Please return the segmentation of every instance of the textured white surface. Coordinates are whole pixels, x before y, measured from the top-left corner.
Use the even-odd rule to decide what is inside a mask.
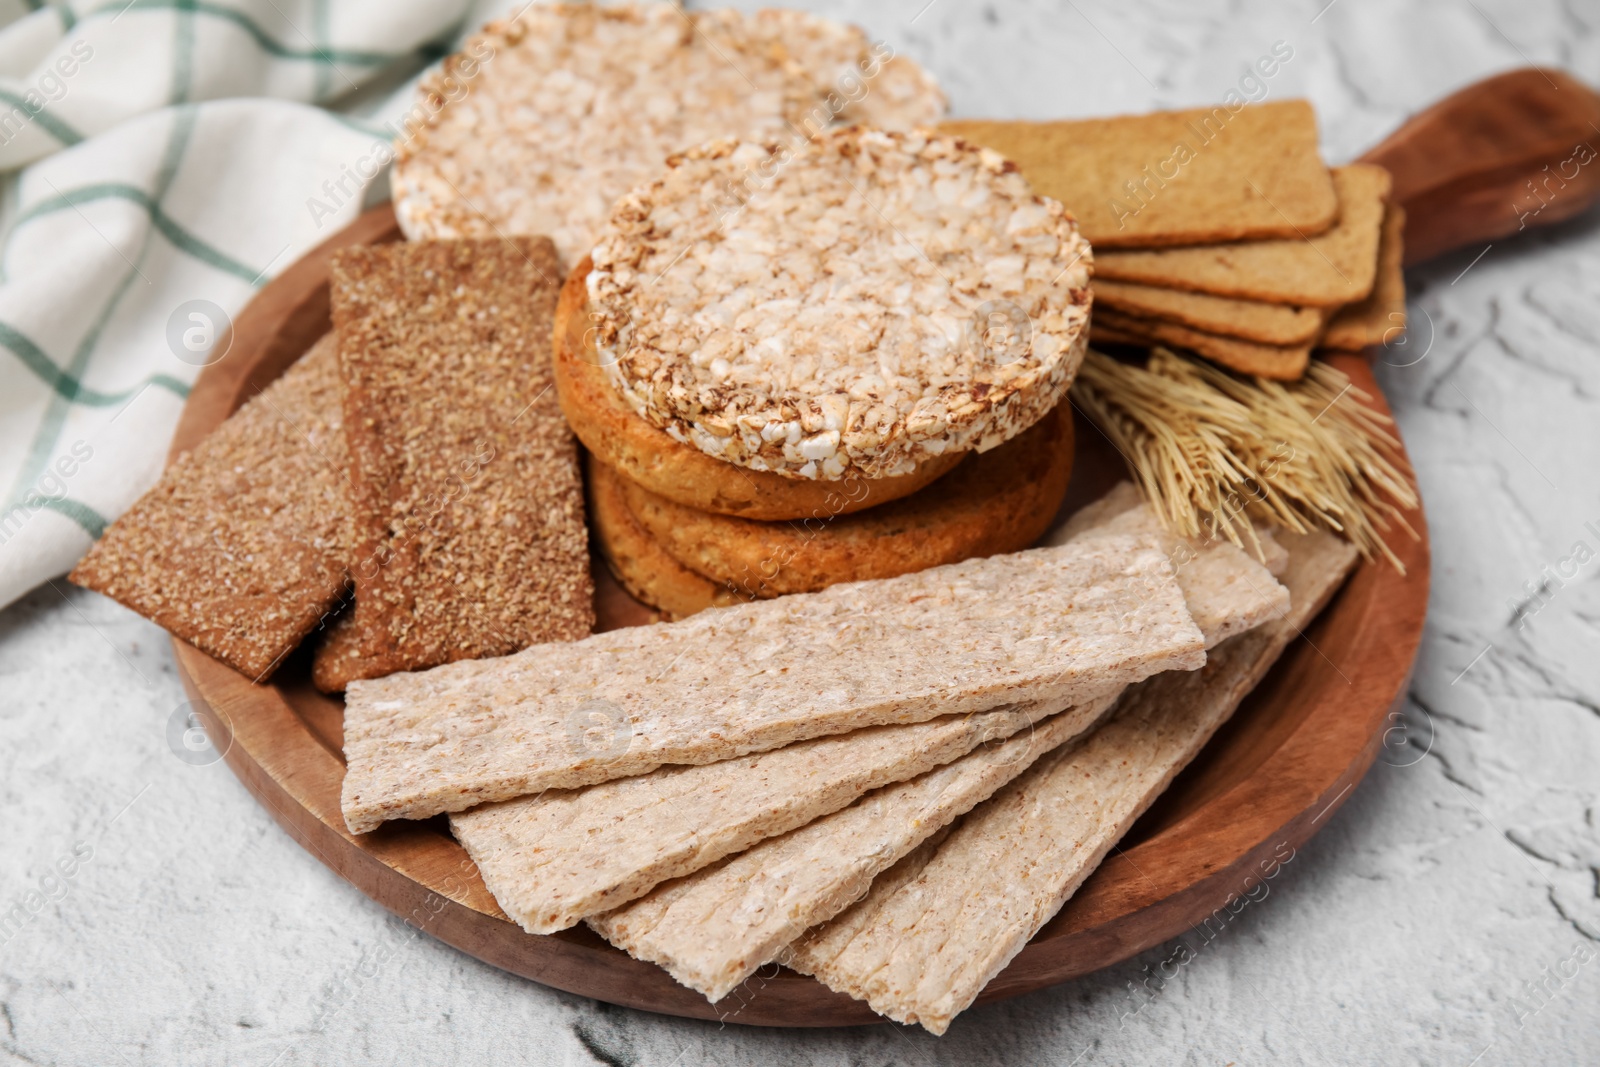
[[[0,1062],[53,1064],[506,1062],[561,1065],[834,1064],[1439,1063],[1448,1065],[1592,1062],[1600,1040],[1600,582],[1600,560],[1586,563],[1518,630],[1510,607],[1581,542],[1600,554],[1600,222],[1593,218],[1496,246],[1472,267],[1473,250],[1410,273],[1415,339],[1382,375],[1419,468],[1436,551],[1433,606],[1405,730],[1326,828],[1159,993],[1138,985],[1175,943],[1083,980],[965,1014],[942,1040],[891,1025],[823,1032],[726,1029],[599,1005],[507,976],[416,933],[359,894],[286,837],[221,764],[189,767],[168,749],[168,719],[183,700],[163,634],[105,599],[43,587],[0,616],[0,916],[20,902],[80,840],[94,853],[14,934],[0,930]],[[1418,107],[1478,77],[1534,61],[1600,72],[1600,21],[1590,3],[1338,0],[1312,25],[1325,0],[1291,5],[937,0],[818,7],[859,21],[933,67],[959,114],[1051,117],[1216,101],[1280,38],[1296,49],[1269,92],[1309,94],[1320,110],[1329,161],[1351,159]],[[1592,954],[1565,985],[1549,976]],[[1533,998],[1526,983],[1546,981],[1553,993]]]

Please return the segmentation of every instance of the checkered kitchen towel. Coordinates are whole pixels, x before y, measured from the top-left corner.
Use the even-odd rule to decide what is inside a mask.
[[[100,532],[157,479],[178,413],[219,326],[277,273],[388,192],[383,173],[359,187],[352,174],[373,171],[373,149],[391,137],[385,127],[410,103],[410,85],[423,67],[505,4],[446,0],[106,0],[46,5],[40,0],[0,0],[0,331],[0,607],[70,568]]]

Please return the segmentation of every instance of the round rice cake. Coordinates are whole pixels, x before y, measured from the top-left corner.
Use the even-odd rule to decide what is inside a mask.
[[[732,591],[683,566],[645,532],[627,506],[622,489],[624,478],[589,454],[584,458],[589,492],[589,514],[601,555],[611,573],[631,596],[659,612],[668,621],[683,618],[710,607],[736,603],[741,601]]]
[[[420,84],[416,103],[401,123],[392,175],[394,207],[402,230],[411,239],[546,233],[566,265],[585,255],[617,198],[655,173],[669,153],[718,137],[800,140],[835,123],[868,122],[900,130],[936,122],[946,111],[945,96],[916,63],[870,41],[860,29],[799,12],[684,11],[666,3],[645,5],[531,4],[512,19],[491,23]]]
[[[1090,248],[1060,203],[1036,195],[1013,164],[991,151],[927,131],[905,134],[855,127],[825,132],[800,148],[723,139],[669,157],[665,171],[619,200],[593,251],[587,283],[596,350],[615,389],[644,420],[711,456],[749,469],[808,479],[895,476],[951,451],[987,451],[1029,428],[1063,397],[1087,349]]]
[[[963,456],[954,452],[922,462],[911,473],[883,479],[868,479],[856,476],[838,481],[808,481],[742,468],[707,455],[643,420],[621,399],[602,370],[589,325],[585,279],[590,267],[586,259],[571,272],[558,300],[553,333],[554,378],[563,412],[579,440],[608,466],[659,495],[698,510],[759,520],[782,520],[808,517],[818,512],[846,514],[898,499],[917,491],[956,466]]]
[[[1049,528],[1065,496],[1073,462],[1073,421],[1069,406],[1062,403],[1021,435],[986,453],[968,456],[954,471],[922,491],[889,504],[847,516],[819,513],[801,521],[763,523],[700,512],[665,499],[622,479],[621,492],[638,524],[677,564],[701,576],[718,592],[729,590],[747,599],[818,590],[839,582],[887,578],[970,558],[1018,551],[1035,542]]]

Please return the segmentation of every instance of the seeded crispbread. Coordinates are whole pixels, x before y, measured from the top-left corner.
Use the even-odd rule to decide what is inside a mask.
[[[875,875],[1018,775],[1043,754],[1093,728],[1117,697],[1110,694],[1048,718],[1003,740],[993,740],[943,767],[866,795],[852,805],[736,855],[717,866],[667,884],[629,905],[587,920],[594,930],[633,956],[663,965],[675,979],[716,1002],[811,926],[833,916],[865,893]]]
[[[591,266],[587,257],[569,274],[558,303],[554,336],[556,384],[564,414],[583,445],[610,469],[653,492],[685,506],[714,513],[767,521],[806,519],[818,514],[851,514],[916,492],[960,463],[966,453],[952,452],[926,459],[908,474],[875,479],[855,477],[834,481],[793,479],[774,472],[750,470],[713,457],[651,425],[625,403],[607,379],[594,346],[585,281]]]
[[[1287,239],[1144,251],[1096,249],[1097,277],[1245,299],[1304,306],[1333,307],[1364,299],[1373,286],[1385,203],[1391,184],[1389,173],[1380,166],[1353,164],[1332,171],[1341,209],[1337,224],[1321,235],[1290,235]]]
[[[629,510],[644,530],[676,561],[744,600],[824,588],[840,582],[890,577],[968,558],[1021,550],[1034,543],[1050,524],[1064,499],[1073,464],[1072,415],[1068,405],[1059,405],[1021,435],[986,453],[969,455],[956,469],[925,489],[891,503],[843,516],[823,510],[802,520],[783,523],[760,522],[707,513],[680,505],[627,482],[621,485]]]
[[[1320,347],[1354,351],[1373,345],[1395,343],[1402,337],[1406,324],[1405,282],[1403,269],[1405,212],[1399,205],[1391,205],[1387,210],[1379,253],[1377,278],[1372,291],[1365,300],[1343,308],[1333,317],[1320,343]]]
[[[530,933],[551,933],[642,896],[663,881],[687,874],[773,835],[784,833],[844,807],[870,790],[919,775],[988,743],[996,743],[1044,718],[1069,720],[1055,731],[1084,730],[1098,715],[1064,713],[1057,705],[1027,704],[1013,708],[911,724],[870,728],[705,765],[666,768],[644,775],[483,806],[450,816],[452,831],[482,872],[486,885],[509,916]]]
[[[1309,341],[1290,346],[1267,345],[1208,333],[1163,320],[1125,315],[1107,308],[1097,308],[1094,315],[1097,330],[1109,331],[1105,339],[1131,337],[1146,345],[1163,344],[1192,351],[1233,371],[1278,380],[1296,380],[1303,376],[1308,365],[1313,342]]]
[[[967,816],[917,871],[901,868],[893,882],[875,888],[837,920],[813,930],[794,945],[785,959],[795,968],[868,1003],[879,1013],[941,1033],[1065,902],[1124,833],[1252,689],[1290,641],[1328,601],[1358,559],[1353,547],[1321,531],[1305,536],[1287,535],[1290,562],[1286,580],[1295,603],[1286,616],[1217,647],[1203,672],[1171,673],[1145,681],[1122,696],[1110,720],[1078,747],[1046,757]]]
[[[330,332],[282,376],[250,400],[199,445],[170,466],[158,483],[115,522],[71,573],[72,582],[108,595],[259,683],[339,604],[347,588],[348,539],[346,498],[348,458],[341,427],[340,384],[334,337]]]
[[[1159,112],[1099,119],[1037,122],[980,120],[947,120],[939,129],[991,148],[1015,161],[1040,194],[1059,200],[1077,217],[1086,237],[1098,249],[1184,245],[1233,240],[1308,236],[1326,231],[1338,216],[1339,203],[1318,150],[1315,115],[1308,101],[1291,100],[1238,107]]]
[[[1266,344],[1289,345],[1314,340],[1326,324],[1330,311],[1320,308],[1303,308],[1097,278],[1092,287],[1097,306],[1144,318],[1159,319],[1207,332]]]
[[[648,422],[728,463],[808,479],[874,478],[910,472],[922,461],[954,451],[991,449],[1037,422],[1063,396],[1083,358],[1089,307],[1090,249],[1058,202],[1037,196],[1007,160],[951,137],[854,127],[822,133],[797,152],[782,145],[719,140],[668,157],[666,169],[619,200],[596,245],[587,284],[600,361],[617,392]]]
[[[643,529],[631,511],[623,494],[623,478],[589,453],[585,459],[589,512],[596,543],[607,568],[630,595],[656,610],[668,621],[681,619],[711,607],[739,603],[743,598],[682,565]]]
[[[545,237],[396,243],[343,249],[333,259],[331,299],[345,389],[345,434],[353,462],[356,604],[347,632],[358,653],[337,658],[356,669],[351,677],[330,680],[331,664],[316,673],[325,682],[371,677],[463,659],[504,655],[531,644],[578,639],[593,629],[593,597],[576,444],[560,413],[550,377],[549,336],[560,275],[553,247]]]
[[[389,818],[421,818],[483,803],[639,774],[666,763],[707,763],[861,727],[979,711],[1022,700],[1071,702],[1166,669],[1194,669],[1204,661],[1203,644],[1166,557],[1148,541],[1111,537],[933,568],[910,575],[718,609],[685,620],[594,635],[577,643],[538,645],[503,659],[467,661],[350,685],[345,710],[343,812],[352,832],[366,832]],[[582,725],[596,715],[614,724],[616,742],[595,753],[582,745]]]

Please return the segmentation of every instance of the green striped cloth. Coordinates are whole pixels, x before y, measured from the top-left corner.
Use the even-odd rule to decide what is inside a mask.
[[[414,76],[497,7],[454,0],[125,0],[72,4],[0,1],[0,368],[0,607],[71,567],[106,525],[155,482],[183,400],[205,361],[220,357],[210,344],[233,315],[271,278],[389,191],[385,173],[363,182],[375,148],[390,139],[384,123],[409,105]]]

